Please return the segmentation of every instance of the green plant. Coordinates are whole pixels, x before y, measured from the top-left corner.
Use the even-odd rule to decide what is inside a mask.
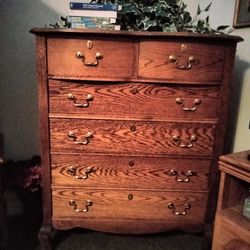
[[[208,15],[204,18],[201,17],[210,10],[211,3],[202,10],[199,4],[198,6],[196,15],[192,18],[190,13],[186,9],[187,5],[181,0],[138,0],[134,1],[130,0],[112,0],[108,1],[100,0],[95,1],[91,1],[91,3],[109,3],[121,5],[122,9],[119,13],[119,21],[123,30],[140,31],[152,31],[175,32],[179,32],[184,31],[202,33],[219,33],[226,29],[229,26],[219,26],[216,30],[211,28],[209,22],[209,17]]]

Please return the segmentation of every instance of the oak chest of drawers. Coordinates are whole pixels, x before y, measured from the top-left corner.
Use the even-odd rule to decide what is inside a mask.
[[[236,45],[241,38],[223,35],[202,35],[182,33],[116,32],[64,29],[36,29],[30,32],[36,33],[40,114],[41,146],[43,177],[44,223],[39,235],[45,249],[50,248],[48,240],[52,229],[66,229],[77,227],[116,233],[152,233],[174,229],[189,230],[200,230],[213,219],[217,188],[217,157],[222,153],[228,108],[228,99]]]

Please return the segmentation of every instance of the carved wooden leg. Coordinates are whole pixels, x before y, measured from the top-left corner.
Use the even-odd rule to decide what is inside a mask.
[[[52,227],[49,225],[43,225],[40,230],[38,234],[39,245],[38,249],[41,250],[52,250]]]

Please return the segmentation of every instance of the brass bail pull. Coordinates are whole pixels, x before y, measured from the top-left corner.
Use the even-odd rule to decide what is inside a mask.
[[[189,111],[193,112],[197,110],[198,105],[202,104],[201,103],[201,100],[197,98],[194,100],[194,102],[193,107],[187,108],[189,107],[184,107],[185,105],[183,99],[178,97],[176,100],[176,104],[181,105],[182,105],[182,110],[185,111]]]
[[[82,60],[85,66],[96,66],[100,63],[99,62],[103,57],[103,55],[99,52],[97,52],[95,56],[96,60],[97,61],[91,62],[89,62],[84,59],[86,59],[83,53],[79,51],[77,52],[76,53],[76,58]]]
[[[168,206],[169,209],[173,210],[173,214],[174,214],[178,216],[182,216],[187,215],[187,209],[188,211],[191,207],[192,206],[188,203],[185,204],[184,207],[183,211],[177,211],[176,209],[176,205],[175,207],[174,203],[169,203]]]
[[[78,206],[75,200],[70,200],[69,203],[70,206],[73,206],[74,211],[77,212],[83,212],[85,213],[89,211],[89,207],[92,206],[93,202],[90,200],[85,201],[84,204],[85,202],[84,206],[86,207],[82,208],[78,208]]]
[[[187,70],[191,69],[195,61],[195,57],[193,56],[189,56],[187,60],[187,63],[184,65],[179,65],[179,61],[177,57],[174,55],[170,55],[169,58],[169,62],[175,63],[177,69],[186,70]]]
[[[76,135],[73,131],[69,131],[68,136],[69,139],[75,142],[75,144],[84,145],[85,145],[89,144],[90,140],[90,138],[93,138],[93,133],[91,132],[87,132],[83,139],[81,139],[77,140],[77,136]]]
[[[87,177],[91,176],[89,175],[94,172],[94,168],[92,167],[88,167],[84,170],[84,174],[80,175],[77,175],[77,168],[75,166],[71,166],[67,169],[67,173],[72,176],[73,176],[77,179],[85,180],[89,178]]]
[[[67,99],[68,97],[68,100],[72,101],[73,105],[76,107],[84,108],[89,107],[90,101],[91,101],[95,98],[90,94],[87,94],[85,101],[85,103],[82,103],[78,102],[76,97],[71,93],[69,93]]]
[[[180,173],[173,169],[172,169],[168,171],[168,175],[171,176],[175,176],[176,183],[177,182],[179,182],[186,183],[190,181],[190,177],[194,175],[194,172],[190,170],[189,169],[186,173],[181,171]]]
[[[175,135],[172,137],[172,141],[177,145],[178,145],[183,148],[189,148],[193,147],[194,143],[193,145],[193,142],[197,141],[197,136],[195,135],[191,135],[189,139],[189,142],[187,143],[182,143],[180,136]]]

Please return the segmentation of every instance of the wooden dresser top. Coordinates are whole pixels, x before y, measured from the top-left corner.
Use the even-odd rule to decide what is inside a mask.
[[[222,40],[234,42],[240,42],[244,40],[241,37],[237,36],[230,35],[224,34],[205,34],[186,32],[154,32],[126,31],[117,31],[105,30],[83,29],[60,28],[34,28],[30,30],[31,33],[39,35],[60,34],[65,34],[63,35],[70,34],[97,34],[101,36],[111,36],[109,35],[116,36],[137,37],[141,37],[174,38],[184,38],[197,39],[201,39],[208,40],[206,39],[217,40]]]

